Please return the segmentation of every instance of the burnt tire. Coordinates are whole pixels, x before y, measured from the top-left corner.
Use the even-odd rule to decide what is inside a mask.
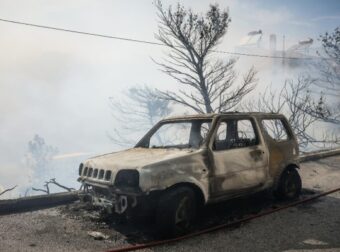
[[[276,190],[274,192],[274,196],[279,199],[287,199],[285,200],[293,199],[297,198],[300,194],[301,193],[302,185],[301,178],[298,172],[295,168],[289,168],[285,170],[284,170],[280,177]]]
[[[161,197],[158,206],[156,216],[156,222],[158,233],[161,237],[173,237],[185,234],[190,231],[193,221],[195,218],[197,206],[196,205],[195,193],[191,188],[187,187],[179,187],[166,192]]]

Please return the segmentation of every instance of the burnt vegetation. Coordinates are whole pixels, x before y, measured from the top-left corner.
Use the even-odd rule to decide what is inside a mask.
[[[223,10],[216,4],[210,5],[205,14],[196,13],[192,10],[184,8],[181,4],[165,8],[160,0],[155,3],[159,22],[158,32],[154,35],[166,47],[165,56],[161,59],[153,59],[161,71],[172,78],[177,85],[168,90],[146,87],[136,87],[129,89],[122,99],[110,98],[110,104],[116,121],[120,123],[120,128],[115,130],[109,136],[113,143],[123,146],[132,146],[136,141],[135,132],[145,132],[159,120],[169,115],[176,108],[201,114],[225,112],[236,110],[281,113],[287,117],[295,132],[302,150],[306,150],[310,147],[315,148],[326,148],[338,146],[340,142],[338,135],[339,127],[340,105],[338,101],[340,82],[339,27],[332,32],[319,36],[322,47],[319,53],[320,58],[314,66],[315,77],[308,73],[301,73],[296,79],[287,79],[280,90],[271,86],[251,99],[247,99],[247,95],[253,92],[258,81],[255,68],[250,68],[240,77],[236,70],[237,58],[219,58],[217,48],[227,34],[231,21],[229,10]],[[328,128],[323,133],[313,130],[324,122],[323,127]]]
[[[13,190],[18,186],[16,185],[10,188],[4,189],[1,193],[0,191],[0,196]]]
[[[271,85],[255,99],[249,100],[243,103],[240,109],[247,111],[258,111],[272,113],[280,113],[286,116],[296,135],[301,149],[304,150],[310,145],[321,146],[332,146],[340,144],[340,140],[335,131],[328,132],[318,136],[315,135],[313,131],[315,124],[321,121],[329,122],[332,115],[333,115],[327,103],[326,98],[322,93],[317,97],[311,93],[311,89],[319,81],[308,76],[300,76],[295,80],[287,80],[282,88],[275,91]],[[273,125],[273,126],[278,134],[282,131],[281,125]]]
[[[120,127],[113,130],[113,132],[108,133],[110,140],[115,144],[124,147],[130,147],[136,144],[136,138],[140,137],[157,122],[170,114],[172,110],[170,106],[169,101],[161,99],[155,95],[156,90],[147,86],[135,87],[129,88],[125,94],[119,99],[116,97],[109,97],[109,103],[114,120],[119,123]]]
[[[255,88],[256,80],[256,71],[252,68],[240,79],[235,70],[236,59],[223,60],[217,57],[214,50],[226,34],[231,20],[228,10],[221,10],[217,4],[211,5],[205,15],[198,14],[186,9],[179,4],[173,9],[171,6],[165,10],[159,0],[156,5],[158,11],[159,23],[159,29],[156,37],[168,50],[167,57],[160,61],[155,61],[160,68],[160,70],[173,78],[182,87],[178,92],[158,90],[157,94],[160,98],[183,106],[197,113],[205,113],[222,112],[227,111],[233,108],[250,92]]]
[[[52,184],[65,190],[69,192],[73,191],[74,190],[76,189],[74,188],[67,187],[57,182],[55,178],[53,178],[49,180],[44,183],[44,188],[46,189],[32,187],[32,190],[35,191],[44,192],[42,193],[50,194],[50,185]]]

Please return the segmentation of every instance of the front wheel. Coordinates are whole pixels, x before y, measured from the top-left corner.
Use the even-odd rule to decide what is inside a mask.
[[[192,189],[188,187],[180,187],[171,190],[165,193],[160,199],[157,211],[156,223],[160,232],[161,236],[168,236],[172,237],[175,236],[182,235],[188,232],[195,217],[196,211],[196,206],[195,195]]]
[[[292,199],[296,198],[300,195],[302,186],[301,178],[298,172],[295,168],[289,168],[291,169],[286,169],[281,175],[278,186],[275,191],[274,193],[277,198],[282,199]]]

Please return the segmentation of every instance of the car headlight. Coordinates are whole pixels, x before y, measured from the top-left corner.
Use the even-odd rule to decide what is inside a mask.
[[[115,186],[119,187],[119,186],[138,187],[139,185],[139,172],[135,170],[122,170],[118,172],[115,179]]]

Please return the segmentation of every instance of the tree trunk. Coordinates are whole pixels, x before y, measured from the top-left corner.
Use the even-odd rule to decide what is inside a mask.
[[[199,77],[200,81],[201,93],[203,97],[206,110],[206,113],[212,113],[214,112],[211,105],[211,101],[205,84],[205,77],[203,75],[203,71],[201,67],[199,67],[197,70]],[[203,65],[203,63],[201,63],[200,66]]]

